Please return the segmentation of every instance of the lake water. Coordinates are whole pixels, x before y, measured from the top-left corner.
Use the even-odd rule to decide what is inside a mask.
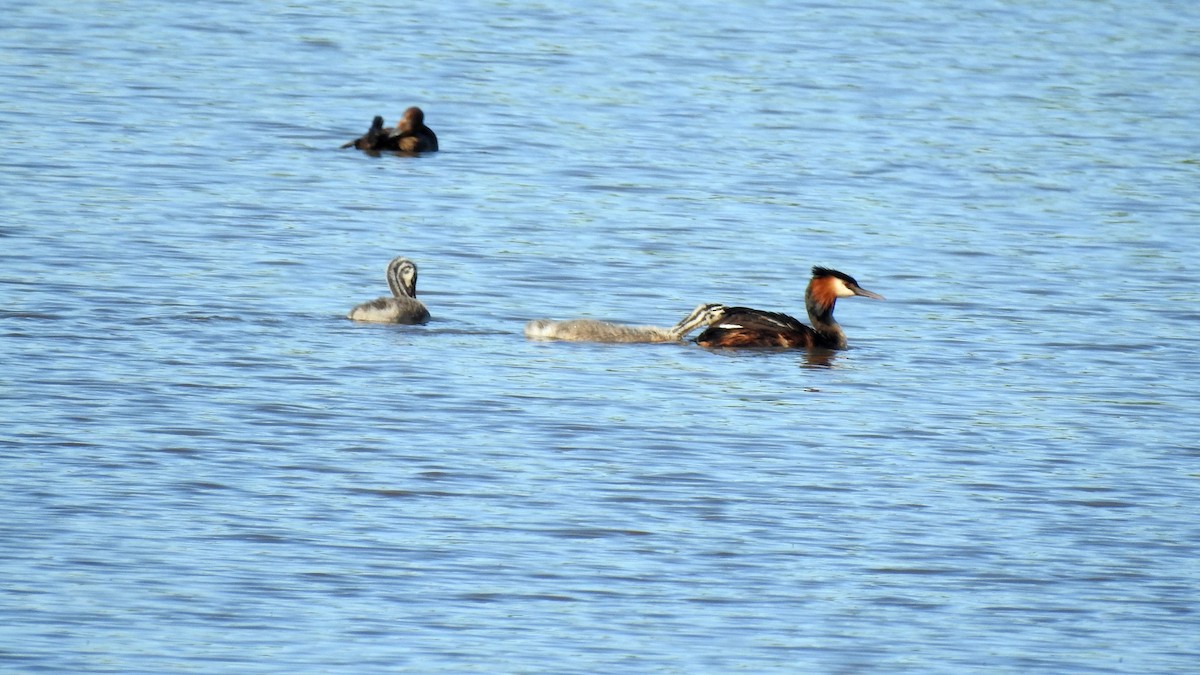
[[[1200,5],[1192,2],[984,2],[732,3],[443,2],[406,10],[382,3],[7,3],[0,32],[0,420],[0,580],[0,669],[25,672],[927,672],[1168,673],[1200,664],[1200,77]],[[609,345],[527,342],[521,331],[527,319],[588,317],[669,326],[702,301],[804,314],[803,291],[812,264],[839,268],[888,301],[843,300],[837,312],[852,347],[827,360],[792,351],[722,352],[686,345]],[[435,318],[426,326],[359,325],[343,318],[352,305],[385,294],[384,266],[401,253],[420,264],[420,294]],[[412,158],[337,149],[382,113],[392,124],[407,105],[421,105],[443,152]]]

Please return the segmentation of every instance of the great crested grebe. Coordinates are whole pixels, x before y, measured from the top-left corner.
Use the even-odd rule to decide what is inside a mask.
[[[698,344],[705,347],[767,347],[844,349],[847,345],[845,334],[832,316],[837,298],[859,296],[882,300],[883,296],[861,288],[853,278],[838,271],[818,266],[812,268],[812,276],[805,293],[806,308],[812,327],[805,325],[789,315],[742,307],[727,307],[724,317],[711,325],[695,339]]]
[[[698,306],[686,317],[671,328],[648,326],[630,326],[589,319],[578,319],[563,321],[541,319],[530,321],[525,328],[525,335],[531,339],[599,342],[612,343],[647,343],[678,342],[692,330],[702,325],[707,325],[722,319],[726,307],[718,304],[703,304]]]
[[[369,131],[360,138],[343,144],[342,148],[354,147],[358,149],[376,152],[386,150],[410,153],[438,151],[437,135],[424,122],[424,112],[416,106],[406,109],[395,127],[383,127],[383,117],[376,116]]]
[[[417,268],[414,262],[401,256],[392,259],[387,266],[387,280],[393,296],[380,298],[357,305],[348,314],[349,319],[357,321],[408,324],[419,324],[427,322],[431,317],[427,309],[416,297]]]

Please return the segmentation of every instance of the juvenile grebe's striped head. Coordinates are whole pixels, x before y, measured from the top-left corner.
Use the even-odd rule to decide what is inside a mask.
[[[708,326],[721,320],[727,312],[727,307],[718,303],[708,303],[699,305],[686,317],[672,328],[671,332],[677,335],[681,338],[694,329],[701,326]]]
[[[406,297],[415,298],[417,294],[416,289],[418,274],[416,264],[406,257],[398,256],[389,262],[387,270],[387,281],[392,293],[395,297]]]

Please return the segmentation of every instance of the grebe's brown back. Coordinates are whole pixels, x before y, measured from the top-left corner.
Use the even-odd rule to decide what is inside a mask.
[[[883,296],[864,289],[850,276],[835,270],[817,266],[812,268],[812,276],[805,293],[806,307],[811,327],[786,314],[743,307],[728,307],[722,319],[709,327],[695,339],[703,347],[764,347],[844,349],[847,344],[844,332],[832,316],[837,298],[859,296],[883,300]]]
[[[724,314],[725,308],[718,304],[703,304],[698,306],[687,316],[671,328],[651,326],[633,326],[588,319],[576,319],[564,321],[541,319],[530,321],[525,328],[525,335],[531,339],[602,342],[609,343],[641,343],[678,342],[692,330],[719,320]]]
[[[423,324],[431,318],[428,310],[416,297],[417,269],[415,263],[402,255],[390,261],[387,268],[387,281],[393,297],[383,297],[357,305],[348,314],[349,319],[357,321],[409,324]]]

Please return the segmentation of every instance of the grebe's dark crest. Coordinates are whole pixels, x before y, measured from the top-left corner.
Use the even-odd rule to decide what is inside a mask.
[[[436,134],[424,122],[424,112],[416,106],[406,109],[395,127],[383,127],[383,117],[375,116],[371,127],[365,135],[342,145],[342,148],[354,147],[358,149],[376,152],[387,150],[407,153],[430,152],[439,150]]]
[[[428,322],[430,315],[426,307],[416,299],[417,267],[410,259],[401,256],[390,260],[387,269],[387,281],[393,297],[382,297],[359,305],[353,308],[348,315],[350,320],[373,322],[411,324],[418,324]]]
[[[832,269],[817,266],[812,268],[812,276],[805,293],[806,307],[811,327],[786,314],[741,307],[727,307],[724,317],[699,335],[695,342],[706,347],[766,347],[844,349],[847,345],[846,337],[840,326],[832,316],[837,298],[858,296],[883,300],[883,296],[864,289],[850,276]]]
[[[612,343],[643,343],[678,342],[695,328],[718,321],[724,316],[725,308],[718,304],[703,304],[698,306],[687,316],[671,328],[648,326],[631,326],[589,319],[577,319],[565,321],[555,321],[544,319],[530,321],[525,328],[525,335],[531,339],[599,342]]]

